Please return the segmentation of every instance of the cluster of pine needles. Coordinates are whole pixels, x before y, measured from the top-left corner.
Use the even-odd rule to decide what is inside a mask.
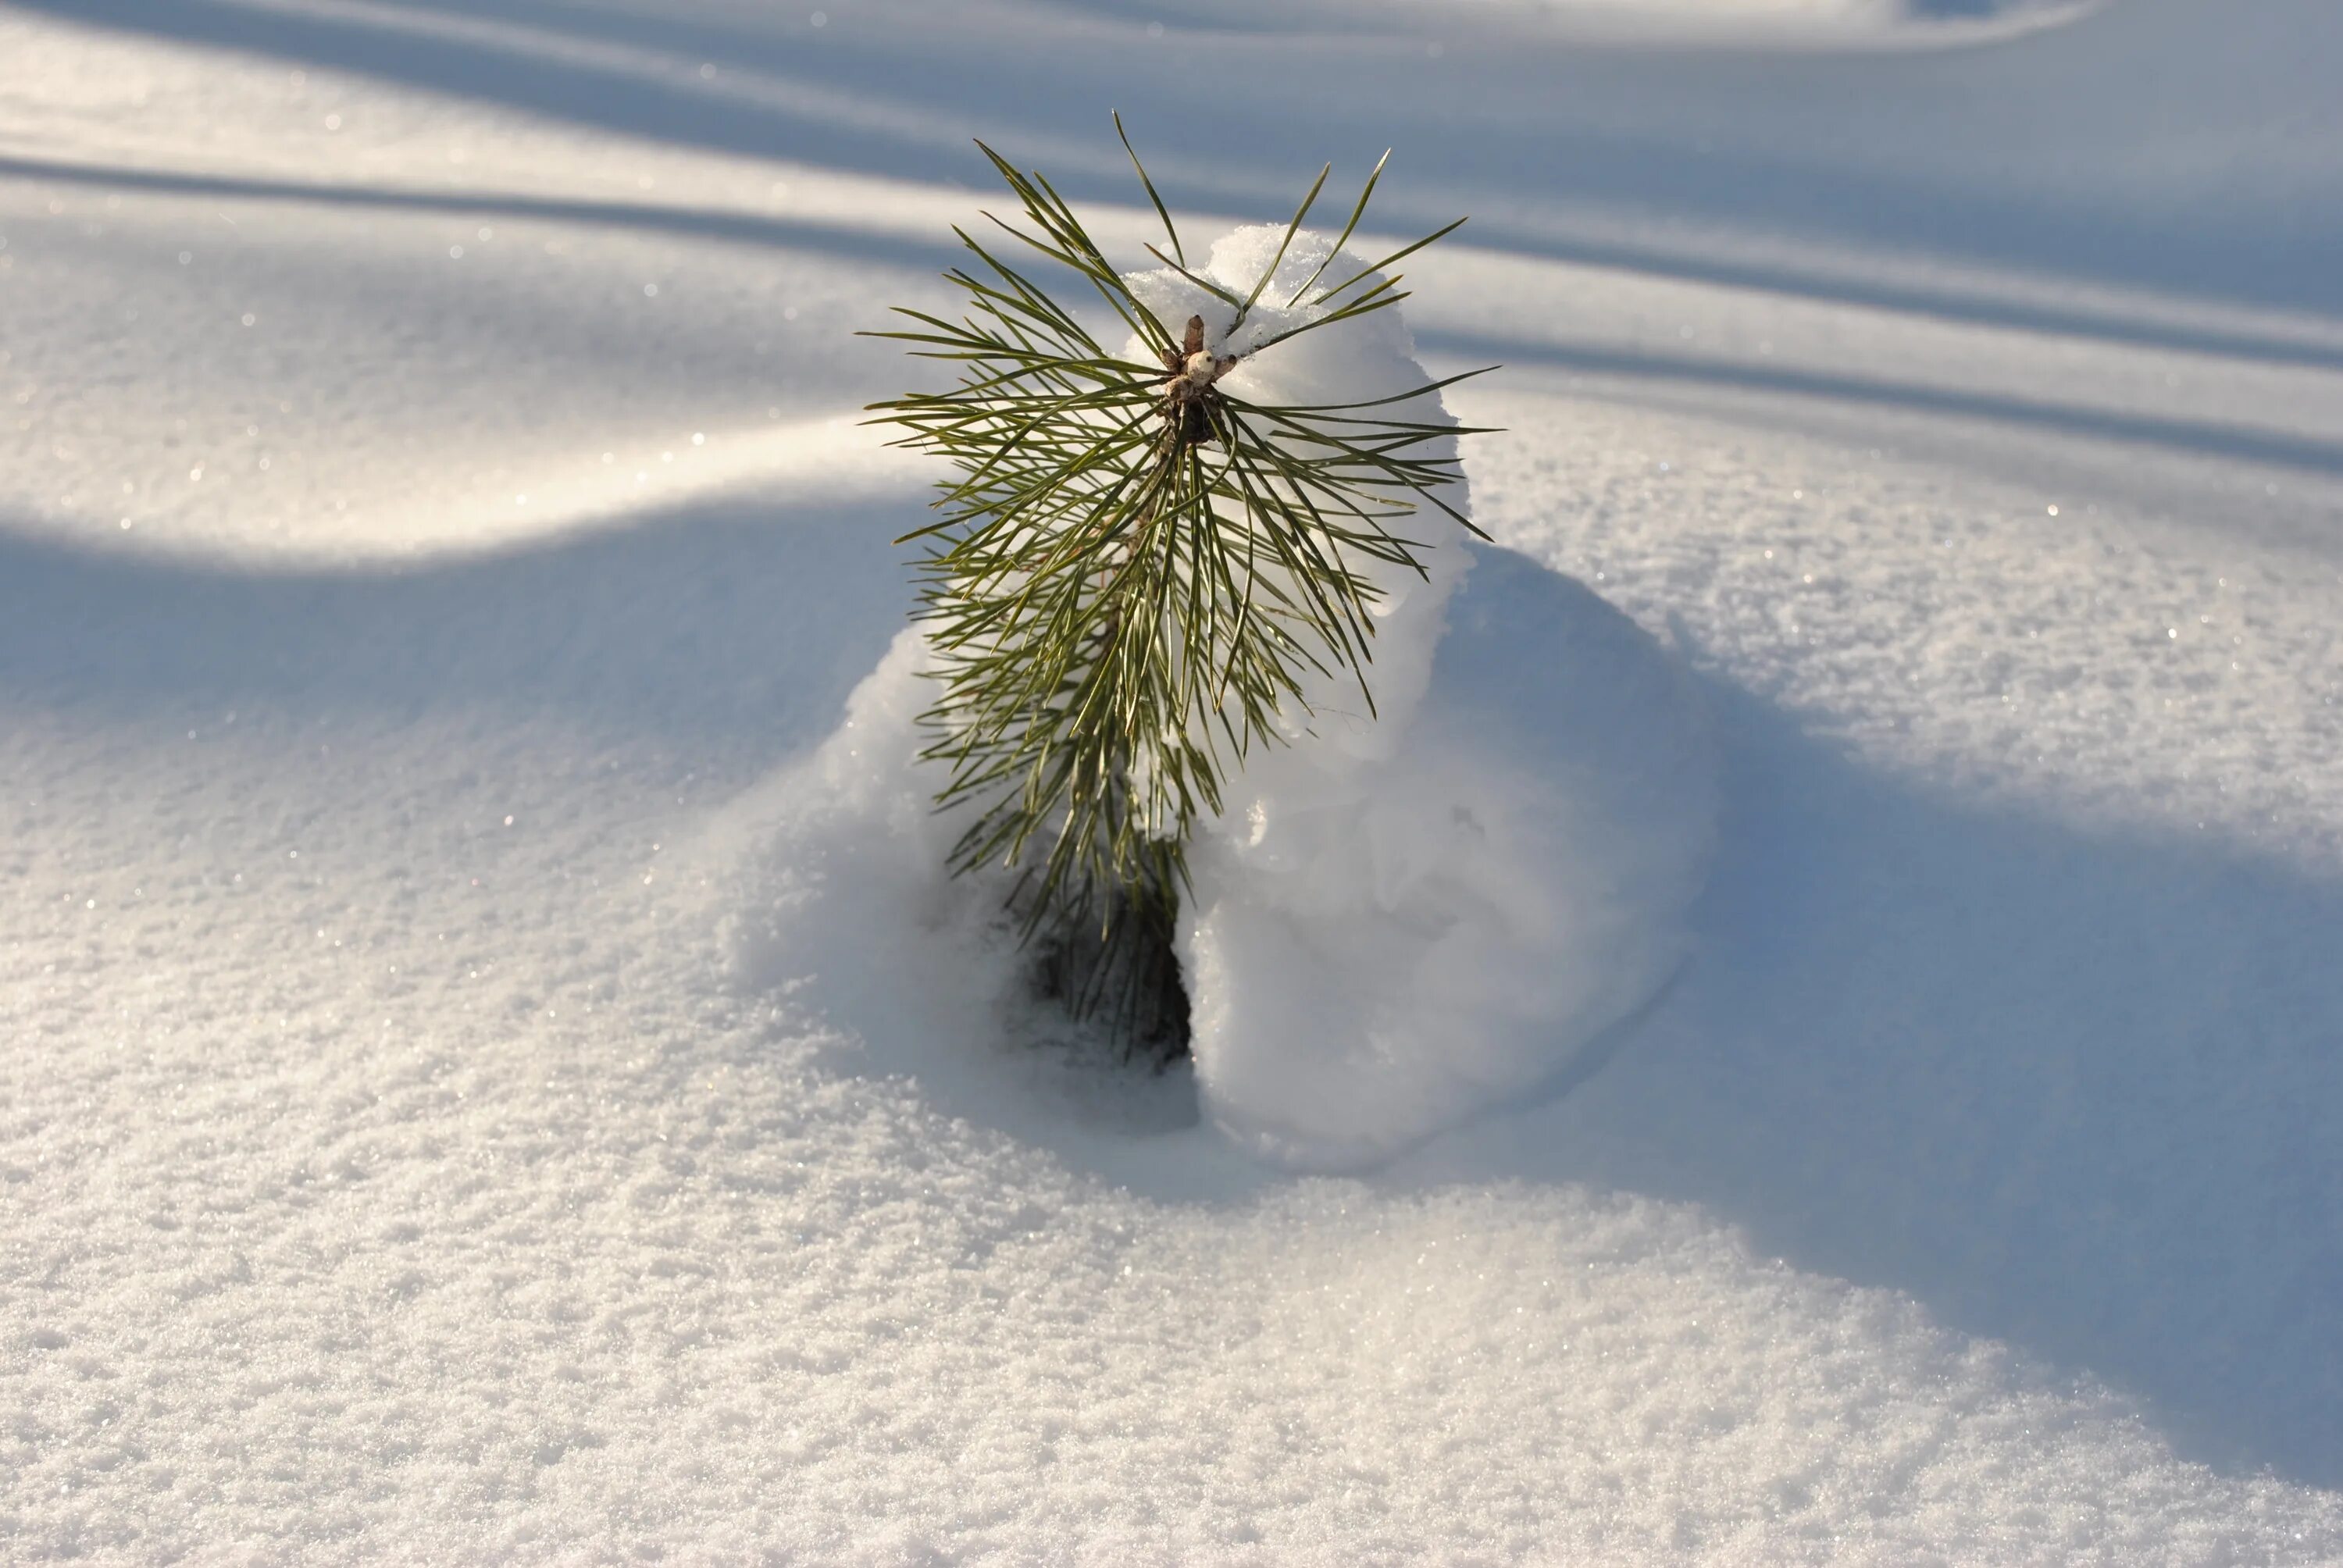
[[[1011,244],[955,231],[974,261],[944,275],[966,296],[960,321],[903,308],[913,327],[880,334],[959,367],[956,386],[871,405],[908,445],[950,459],[935,520],[898,543],[921,542],[919,607],[939,683],[923,757],[949,767],[938,807],[967,810],[950,869],[1011,868],[1011,907],[1041,955],[1038,974],[1075,1016],[1102,1015],[1131,1049],[1167,1059],[1185,1048],[1188,1012],[1171,940],[1187,879],[1186,844],[1197,817],[1220,810],[1224,782],[1287,723],[1307,729],[1306,680],[1345,676],[1367,709],[1379,567],[1421,570],[1429,544],[1394,531],[1427,506],[1477,532],[1438,492],[1459,475],[1452,439],[1470,430],[1379,413],[1439,390],[1462,376],[1361,402],[1303,406],[1250,403],[1222,385],[1242,358],[1206,354],[1207,321],[1164,322],[1132,291],[1056,189],[978,143],[1023,207],[1021,225],[986,215]],[[1364,266],[1342,259],[1383,170],[1379,161],[1322,265],[1272,305],[1309,314],[1246,347],[1244,356],[1393,307],[1405,297],[1391,266],[1458,226],[1455,223]],[[1332,171],[1322,171],[1261,276],[1242,295],[1192,268],[1168,210],[1135,153],[1131,159],[1165,233],[1149,253],[1210,297],[1226,345],[1262,300]],[[1099,300],[1149,357],[1109,348],[1031,273],[1039,261]]]

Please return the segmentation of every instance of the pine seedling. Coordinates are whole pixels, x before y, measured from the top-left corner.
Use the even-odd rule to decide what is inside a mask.
[[[1303,333],[1333,330],[1407,298],[1392,267],[1463,220],[1363,266],[1345,255],[1384,166],[1377,163],[1325,260],[1281,298],[1267,293],[1332,172],[1321,171],[1259,278],[1242,292],[1192,268],[1171,215],[1134,151],[1131,159],[1169,246],[1147,251],[1209,298],[1204,312],[1162,321],[1105,257],[1079,216],[1042,175],[1022,173],[979,142],[1022,209],[989,241],[955,229],[971,259],[944,275],[964,296],[959,321],[908,308],[909,328],[877,334],[957,368],[957,385],[870,405],[904,445],[948,458],[934,521],[897,541],[920,544],[918,607],[938,684],[922,758],[949,769],[937,805],[967,814],[950,861],[956,874],[992,865],[1013,870],[1009,905],[1042,955],[1041,976],[1077,1016],[1103,1012],[1130,1046],[1175,1055],[1185,1044],[1186,1006],[1172,947],[1192,824],[1221,809],[1224,785],[1253,749],[1309,728],[1305,683],[1338,677],[1373,711],[1368,685],[1380,568],[1422,569],[1428,543],[1396,530],[1427,508],[1479,532],[1440,492],[1459,476],[1452,423],[1402,417],[1461,376],[1364,401],[1300,407],[1247,401],[1225,384],[1240,364]],[[1071,285],[1109,342],[1036,276],[1045,262],[1050,283]],[[1276,331],[1238,335],[1266,298],[1278,309]]]

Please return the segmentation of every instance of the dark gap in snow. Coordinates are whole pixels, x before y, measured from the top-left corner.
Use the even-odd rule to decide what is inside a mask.
[[[1191,1054],[1191,1007],[1174,943],[1175,916],[1122,900],[1105,922],[1071,921],[1034,938],[1027,975],[1036,1000],[1063,1008],[1072,1019],[1092,1020],[1120,1045],[1124,1062],[1145,1062],[1158,1072]]]

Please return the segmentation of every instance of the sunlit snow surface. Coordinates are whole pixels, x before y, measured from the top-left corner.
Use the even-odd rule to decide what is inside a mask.
[[[0,10],[0,1558],[876,1562],[2322,1563],[2343,1557],[2343,110],[2331,88],[2343,15],[2323,0],[2233,8],[2128,0],[1975,48],[1932,43],[1944,10],[1823,44],[1592,43],[1517,6],[1145,9],[1135,5],[740,5],[22,0]],[[776,860],[775,803],[886,655],[907,600],[897,550],[931,478],[852,421],[917,370],[851,331],[942,299],[943,233],[990,197],[969,134],[1050,169],[1135,267],[1151,228],[1104,116],[1119,106],[1194,234],[1276,218],[1329,155],[1353,178],[1395,144],[1376,219],[1387,243],[1470,210],[1473,225],[1408,266],[1415,348],[1436,373],[1502,359],[1504,375],[1454,389],[1474,508],[1523,603],[1681,660],[1717,749],[1718,849],[1674,985],[1566,1072],[1360,1179],[1282,1175],[1210,1131],[1194,1081],[1019,1048],[985,1008],[905,1029],[934,976],[890,970],[884,927],[832,923],[834,995],[759,942],[802,863]]]

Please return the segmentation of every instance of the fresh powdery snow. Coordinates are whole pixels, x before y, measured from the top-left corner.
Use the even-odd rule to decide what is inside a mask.
[[[0,0],[0,1561],[1318,1563],[2335,1563],[2343,1552],[2343,9],[2321,0],[2247,5],[1331,0],[828,0],[820,10],[701,0]],[[952,228],[996,202],[971,135],[1049,174],[1129,268],[1160,231],[1107,118],[1114,107],[1219,276],[1247,281],[1325,156],[1342,190],[1392,146],[1362,260],[1468,212],[1470,226],[1407,262],[1403,310],[1271,347],[1231,374],[1259,397],[1352,400],[1501,361],[1416,407],[1473,427],[1454,500],[1493,540],[1426,520],[1428,577],[1392,576],[1371,671],[1379,719],[1330,685],[1201,828],[1180,935],[1194,1056],[1157,1072],[1032,999],[996,879],[945,877],[904,548],[940,477],[859,413],[938,372],[856,332],[948,301]],[[1198,303],[1176,276],[1135,274],[1170,312]]]

